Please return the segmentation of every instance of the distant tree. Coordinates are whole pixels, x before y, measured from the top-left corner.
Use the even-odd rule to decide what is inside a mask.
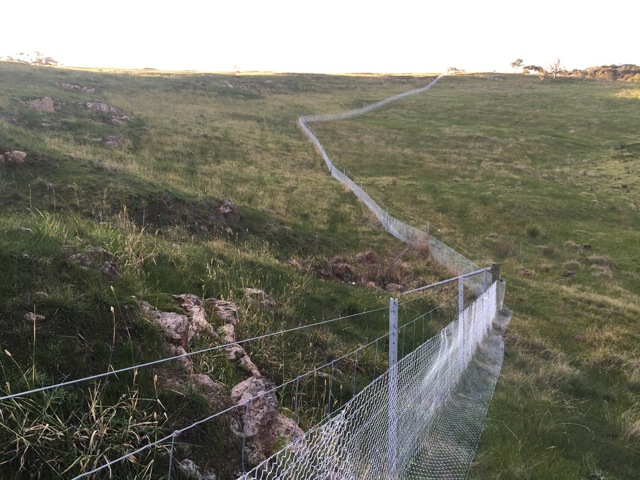
[[[42,53],[38,51],[33,52],[35,53],[20,52],[13,56],[9,56],[5,57],[7,61],[33,65],[45,65],[54,66],[60,63],[51,56],[47,56]]]
[[[516,69],[524,66],[524,64],[523,59],[519,58],[510,64],[513,69]]]
[[[557,58],[555,62],[551,63],[548,68],[549,68],[549,73],[551,73],[554,79],[559,75],[563,74],[566,70],[562,67],[561,62],[559,58]]]
[[[545,77],[546,77],[547,73],[545,69],[539,66],[535,65],[526,65],[528,66],[523,66],[523,72],[530,75],[535,74],[539,76],[542,81],[544,81]]]
[[[453,67],[449,67],[447,70],[448,73],[455,73],[462,72],[465,71],[458,68],[454,67]]]

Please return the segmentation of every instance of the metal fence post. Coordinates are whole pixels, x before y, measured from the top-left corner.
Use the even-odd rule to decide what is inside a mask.
[[[462,318],[462,316],[464,309],[464,279],[461,275],[458,279],[458,304],[459,318]]]
[[[398,352],[398,298],[391,298],[389,309],[389,357],[388,412],[388,419],[389,423],[388,434],[388,478],[395,479],[397,470],[397,422],[398,370],[397,372]]]

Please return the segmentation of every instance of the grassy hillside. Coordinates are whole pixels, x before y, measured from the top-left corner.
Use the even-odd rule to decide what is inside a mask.
[[[3,391],[15,391],[163,357],[161,333],[138,310],[140,298],[166,310],[177,310],[171,294],[188,293],[237,301],[242,319],[240,335],[245,338],[286,327],[386,306],[385,292],[353,286],[330,275],[335,258],[355,265],[356,253],[374,249],[381,261],[370,277],[378,283],[425,283],[446,274],[424,263],[424,257],[389,238],[355,199],[326,174],[324,165],[294,124],[298,115],[345,111],[425,84],[429,79],[406,76],[241,75],[181,74],[158,72],[91,72],[0,63],[0,151],[22,150],[29,154],[24,164],[5,162],[0,168],[0,338]],[[632,84],[571,79],[544,80],[509,74],[500,80],[476,76],[449,76],[430,91],[354,120],[311,125],[333,159],[394,215],[419,227],[430,221],[434,234],[480,265],[499,260],[508,283],[506,302],[514,311],[503,370],[471,477],[487,479],[590,478],[633,479],[640,468],[640,358],[639,341],[640,217],[640,93]],[[181,373],[174,368],[141,371],[95,387],[85,386],[2,407],[0,477],[23,478],[26,464],[34,477],[65,478],[80,471],[80,463],[64,474],[58,465],[96,461],[94,456],[77,457],[74,448],[91,443],[97,392],[104,419],[135,418],[131,429],[105,428],[99,439],[111,459],[136,439],[145,441],[184,426],[210,408],[195,392],[174,392],[153,380]],[[262,371],[278,383],[349,351],[386,331],[385,312],[353,325],[342,324],[246,348]],[[231,478],[239,468],[238,445],[214,427],[197,432],[177,455],[208,459],[213,450],[219,478]],[[229,388],[243,377],[218,354],[199,359],[197,369]],[[145,462],[166,475],[166,452],[156,451],[116,472],[121,478],[142,476]],[[72,261],[72,256],[101,247],[117,267],[117,275]],[[255,309],[243,296],[244,287],[264,288],[279,303],[275,310]],[[47,96],[54,100],[55,112],[30,110],[23,102]],[[218,209],[226,198],[238,205],[240,218],[223,214]],[[105,113],[87,108],[85,103],[96,100],[123,110]],[[21,422],[26,431],[18,445],[9,429]],[[372,358],[364,358],[358,374],[371,376]],[[63,89],[62,82],[92,88],[95,92]],[[34,324],[23,319],[27,311],[47,318]]]
[[[409,77],[342,77],[317,75],[235,76],[154,72],[93,72],[0,63],[0,152],[23,151],[28,155],[23,164],[6,158],[0,167],[0,335],[3,395],[165,357],[161,331],[142,314],[137,303],[142,299],[163,310],[180,311],[171,295],[186,293],[234,301],[240,309],[239,339],[382,307],[359,322],[345,322],[245,346],[262,373],[278,384],[351,351],[386,332],[386,283],[425,284],[444,274],[426,263],[423,255],[389,238],[353,197],[328,176],[312,147],[295,126],[297,115],[349,109],[425,83],[426,79]],[[212,407],[196,392],[177,388],[169,380],[185,374],[178,365],[151,368],[5,403],[0,407],[0,477],[5,478],[68,478],[212,413]],[[177,447],[177,461],[186,456],[205,463],[222,478],[233,478],[240,468],[241,441],[229,436],[228,426],[211,425],[188,436]],[[156,478],[167,474],[168,451],[159,448],[115,468],[117,478]],[[198,356],[194,367],[228,389],[246,377],[218,353]],[[275,309],[256,308],[243,296],[245,287],[262,288],[278,302]],[[382,355],[359,358],[357,374],[367,379],[384,367]],[[336,378],[343,400],[351,394],[352,363],[340,364],[343,372]],[[54,111],[31,110],[24,102],[51,97]],[[356,262],[356,253],[374,251],[378,262],[366,268]],[[345,261],[357,270],[346,276],[334,275],[334,264]],[[219,210],[225,199],[233,201],[240,213],[227,215]],[[320,410],[315,406],[300,418],[305,429]],[[190,350],[211,347],[215,342],[198,340]],[[86,107],[90,103],[102,102],[104,112]],[[428,308],[434,300],[428,300],[415,308]],[[361,287],[372,280],[379,289]],[[312,393],[320,396],[322,389],[311,385]]]
[[[508,285],[506,302],[515,312],[507,335],[504,367],[471,478],[531,479],[550,478],[577,479],[587,478],[634,479],[640,470],[640,134],[640,91],[635,84],[568,79],[544,80],[517,75],[496,76],[469,76],[448,77],[427,94],[410,98],[358,119],[311,125],[338,166],[345,168],[392,214],[420,226],[429,220],[434,233],[480,264],[494,259],[502,262]]]

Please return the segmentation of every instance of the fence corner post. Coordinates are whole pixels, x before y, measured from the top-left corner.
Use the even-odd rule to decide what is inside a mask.
[[[492,284],[500,280],[501,268],[501,264],[500,264],[495,263],[491,265],[490,274],[491,272],[491,282]]]
[[[389,363],[388,406],[388,420],[389,424],[388,433],[388,478],[395,479],[397,470],[397,424],[398,420],[397,415],[398,377],[397,365],[398,359],[398,298],[391,298],[389,308]]]

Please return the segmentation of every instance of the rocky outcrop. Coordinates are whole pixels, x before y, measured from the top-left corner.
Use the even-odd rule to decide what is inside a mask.
[[[61,88],[66,90],[79,92],[86,93],[95,93],[95,88],[88,87],[77,84],[65,83],[56,84]]]
[[[69,262],[77,265],[86,270],[94,269],[99,271],[111,281],[115,280],[119,275],[116,264],[114,254],[101,247],[90,247],[89,250],[83,253],[76,253],[69,255],[68,260]]]
[[[0,156],[0,164],[6,163],[21,164],[25,163],[28,156],[26,152],[21,151],[17,150],[8,151],[1,155]]]
[[[44,97],[40,99],[34,99],[23,102],[26,106],[32,109],[41,111],[46,112],[55,112],[55,108],[53,99],[49,97]]]
[[[86,102],[85,106],[90,109],[119,116],[124,116],[125,112],[118,107],[107,104],[106,103],[94,100],[92,101]]]
[[[276,301],[269,295],[263,290],[258,289],[254,288],[244,288],[244,295],[250,305],[253,305],[272,309],[276,307],[277,305]]]
[[[270,379],[252,377],[238,384],[232,389],[231,400],[239,407],[240,423],[232,424],[232,430],[234,434],[240,437],[244,436],[246,444],[246,459],[251,464],[256,465],[263,461],[273,452],[275,445],[279,438],[284,438],[291,440],[296,437],[301,437],[304,433],[292,420],[278,412],[278,402],[275,391],[275,385]]]
[[[105,136],[104,141],[105,145],[112,148],[119,148],[123,147],[124,143],[124,141],[118,136],[114,135],[110,135],[106,137]]]
[[[218,209],[222,216],[233,223],[239,222],[241,218],[240,210],[238,208],[231,200],[225,199]]]
[[[112,124],[121,126],[126,124],[129,119],[129,117],[124,110],[116,106],[110,105],[106,103],[95,100],[84,103],[86,104],[84,105],[89,109],[97,111],[111,116],[111,122]]]
[[[248,355],[243,347],[236,343],[235,328],[239,321],[237,307],[234,303],[209,297],[205,302],[214,308],[214,312],[219,319],[223,321],[223,325],[218,328],[217,332],[221,339],[226,345],[224,348],[227,359],[231,362],[238,365],[240,368],[254,377],[261,377],[261,373]]]
[[[163,329],[167,343],[166,349],[172,355],[179,356],[188,373],[183,377],[170,376],[159,381],[166,387],[180,391],[192,388],[204,396],[214,411],[221,411],[233,405],[238,406],[230,420],[231,431],[237,437],[245,439],[245,461],[255,466],[272,454],[279,439],[291,440],[305,434],[294,421],[279,412],[279,403],[275,391],[275,384],[263,376],[242,346],[237,343],[235,330],[240,321],[237,305],[230,301],[208,298],[203,303],[197,295],[183,294],[172,296],[187,314],[160,311],[147,302],[140,302],[142,311]],[[227,359],[251,376],[234,386],[229,396],[225,387],[207,375],[193,372],[194,366],[188,355],[189,344],[196,335],[206,335],[223,344]],[[183,473],[190,478],[216,478],[201,474],[198,466],[189,459],[181,461]],[[210,322],[205,307],[213,308],[214,315],[222,324],[216,330]],[[262,301],[271,298],[262,290],[248,289]]]

